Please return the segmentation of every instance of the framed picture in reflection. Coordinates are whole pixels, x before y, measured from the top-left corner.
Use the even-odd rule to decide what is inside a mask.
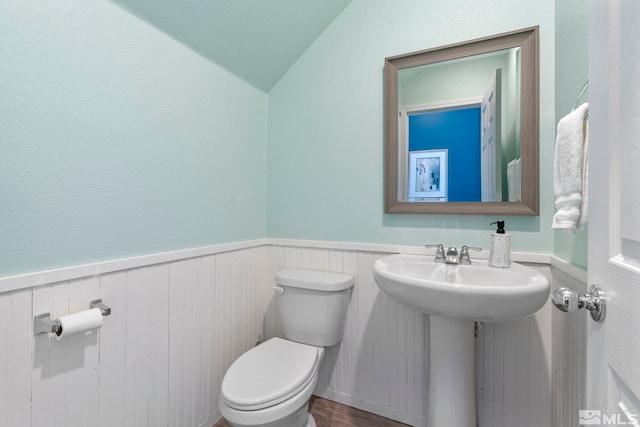
[[[437,149],[433,150],[422,150],[409,152],[409,201],[446,201],[447,195],[447,160],[448,150],[444,149]]]

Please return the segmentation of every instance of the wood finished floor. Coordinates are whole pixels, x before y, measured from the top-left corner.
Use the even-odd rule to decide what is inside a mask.
[[[316,422],[318,427],[348,427],[352,426],[361,427],[405,427],[408,425],[370,413],[341,404],[325,399],[314,396],[310,398],[310,412],[313,416]],[[231,427],[225,420],[221,420],[212,427]]]

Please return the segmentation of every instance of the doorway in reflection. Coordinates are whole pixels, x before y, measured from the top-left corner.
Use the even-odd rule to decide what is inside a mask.
[[[481,201],[480,140],[481,112],[480,104],[442,110],[417,112],[409,115],[408,120],[409,152],[411,158],[413,153],[429,151],[447,150],[448,167],[446,169],[446,176],[440,171],[440,180],[448,183],[445,199],[451,202],[472,202]],[[442,201],[442,198],[411,197],[414,189],[410,187],[409,196],[409,201]],[[422,176],[420,169],[416,168],[409,173]],[[410,186],[413,181],[410,176]],[[421,183],[418,178],[415,183]]]

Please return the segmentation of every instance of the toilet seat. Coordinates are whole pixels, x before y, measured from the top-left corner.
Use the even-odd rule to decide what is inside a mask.
[[[227,406],[242,411],[253,411],[276,405],[298,394],[314,380],[317,371],[322,349],[312,346],[298,343],[278,338],[273,338],[245,353],[233,363],[227,372],[222,383],[221,396]]]

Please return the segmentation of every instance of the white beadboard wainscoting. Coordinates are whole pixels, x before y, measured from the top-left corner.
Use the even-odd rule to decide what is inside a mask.
[[[211,427],[220,417],[217,407],[220,384],[225,371],[236,358],[254,345],[263,328],[265,310],[272,296],[268,274],[268,247],[260,246],[169,262],[150,256],[148,265],[39,287],[0,294],[0,427],[121,426]],[[100,330],[59,340],[43,335],[33,337],[33,316],[50,311],[53,318],[87,309],[90,301],[101,297],[112,310]],[[73,275],[73,269],[51,273],[56,277]],[[81,275],[91,268],[84,266],[79,268]],[[109,270],[117,269],[118,265],[110,265]]]
[[[583,310],[570,314],[554,309],[552,313],[553,336],[552,395],[552,414],[554,423],[552,427],[578,427],[578,410],[585,409],[586,393],[586,348],[587,326],[592,320],[587,310]],[[567,287],[581,294],[587,294],[586,277],[576,277],[564,271],[552,267],[552,291],[561,287]]]
[[[476,340],[476,392],[478,399],[478,427],[531,427],[551,425],[551,410],[552,325],[551,320],[552,304],[548,299],[546,304],[533,316],[513,321],[500,323],[483,323],[481,332]],[[527,264],[545,275],[551,280],[549,267],[536,264]]]
[[[217,407],[221,379],[231,363],[258,341],[280,334],[272,288],[276,271],[285,268],[308,268],[353,274],[356,278],[342,343],[327,350],[315,394],[416,426],[425,425],[428,371],[429,317],[397,304],[380,292],[373,279],[372,266],[375,259],[392,252],[419,252],[420,248],[325,242],[307,242],[264,239],[108,262],[0,279],[0,415],[0,427],[45,426],[212,426],[220,417]],[[533,317],[503,324],[486,324],[476,341],[479,427],[520,426],[575,426],[584,386],[581,375],[586,317],[562,314],[548,304]],[[42,335],[33,337],[33,316],[50,311],[53,318],[88,308],[89,301],[100,298],[113,309],[100,330],[59,340]],[[513,259],[547,263],[529,264],[553,279],[553,287],[568,286],[581,291],[582,281],[549,266],[550,256],[524,254]]]

